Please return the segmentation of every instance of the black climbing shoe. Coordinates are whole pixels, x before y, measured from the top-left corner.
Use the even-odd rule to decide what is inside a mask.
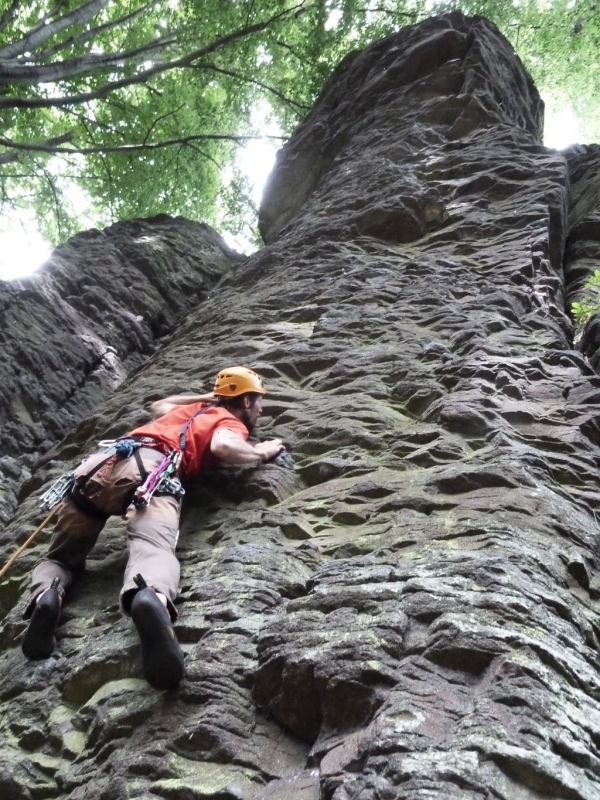
[[[176,638],[169,614],[153,589],[147,587],[139,590],[135,595],[131,604],[131,616],[140,636],[142,651],[142,667],[145,678],[152,687],[159,690],[173,689],[179,684],[184,674],[184,660],[183,653]]]
[[[59,580],[55,578],[50,588],[39,596],[22,642],[22,650],[25,656],[31,660],[46,659],[51,655],[55,647],[55,633],[60,614]]]

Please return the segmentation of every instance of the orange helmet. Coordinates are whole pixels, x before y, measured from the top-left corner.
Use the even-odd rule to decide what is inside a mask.
[[[261,377],[255,372],[249,368],[237,366],[225,369],[219,372],[216,379],[213,391],[215,396],[230,397],[235,397],[242,394],[250,392],[258,393],[264,395],[266,392]]]

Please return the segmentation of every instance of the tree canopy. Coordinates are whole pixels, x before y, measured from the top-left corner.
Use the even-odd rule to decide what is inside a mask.
[[[512,42],[543,94],[558,106],[566,103],[582,118],[588,139],[600,139],[598,87],[600,72],[600,14],[591,0],[438,0],[111,0],[9,0],[0,14],[0,183],[3,214],[34,207],[43,233],[55,242],[81,227],[77,197],[89,197],[97,223],[163,212],[214,222],[219,213],[231,230],[244,224],[248,190],[234,164],[237,147],[263,135],[268,117],[273,120],[279,141],[285,138],[306,114],[332,69],[348,52],[425,17],[457,8],[492,19]]]

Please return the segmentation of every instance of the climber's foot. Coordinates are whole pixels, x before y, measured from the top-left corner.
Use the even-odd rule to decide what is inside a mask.
[[[22,651],[29,660],[38,660],[48,658],[52,653],[56,645],[55,634],[60,614],[61,601],[58,586],[53,585],[38,597],[36,604],[22,642]]]
[[[139,590],[135,595],[131,604],[131,616],[140,636],[142,651],[142,667],[145,678],[153,688],[161,690],[173,689],[178,685],[184,674],[184,657],[178,642],[167,610],[153,589],[147,587]]]

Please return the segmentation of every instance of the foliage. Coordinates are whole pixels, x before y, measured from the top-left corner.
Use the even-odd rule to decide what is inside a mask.
[[[587,136],[598,139],[597,85],[599,76],[600,18],[593,0],[390,0],[64,0],[4,0],[9,4],[0,15],[0,182],[2,212],[34,207],[46,237],[56,241],[83,225],[166,212],[216,222],[243,229],[248,224],[244,214],[248,189],[233,165],[238,146],[264,134],[265,120],[253,110],[267,106],[283,140],[306,114],[334,66],[350,51],[428,16],[457,8],[491,18],[514,44],[540,88],[557,105],[568,103],[587,124]],[[87,203],[90,220],[81,220]]]
[[[595,270],[593,274],[584,285],[584,289],[597,289],[594,293],[583,295],[580,300],[572,303],[571,310],[575,323],[576,330],[580,331],[594,314],[600,310],[600,270]]]
[[[0,156],[0,177],[3,205],[14,208],[34,206],[46,234],[55,239],[67,235],[77,214],[69,206],[88,196],[104,221],[165,211],[211,220],[222,166],[231,160],[234,145],[256,134],[250,130],[249,117],[267,28],[277,28],[302,7],[292,0],[252,3],[182,0],[79,0],[57,0],[51,11],[44,0],[15,0],[0,20],[0,109],[3,121]],[[69,184],[79,187],[85,194],[68,192]],[[266,84],[260,91],[270,94]]]
[[[467,13],[483,15],[494,21],[512,44],[531,74],[542,95],[553,109],[571,108],[581,121],[585,140],[600,141],[600,123],[597,101],[600,76],[600,15],[596,0],[515,0],[509,3],[498,0],[447,0],[436,0],[433,7],[436,12],[458,7]]]

